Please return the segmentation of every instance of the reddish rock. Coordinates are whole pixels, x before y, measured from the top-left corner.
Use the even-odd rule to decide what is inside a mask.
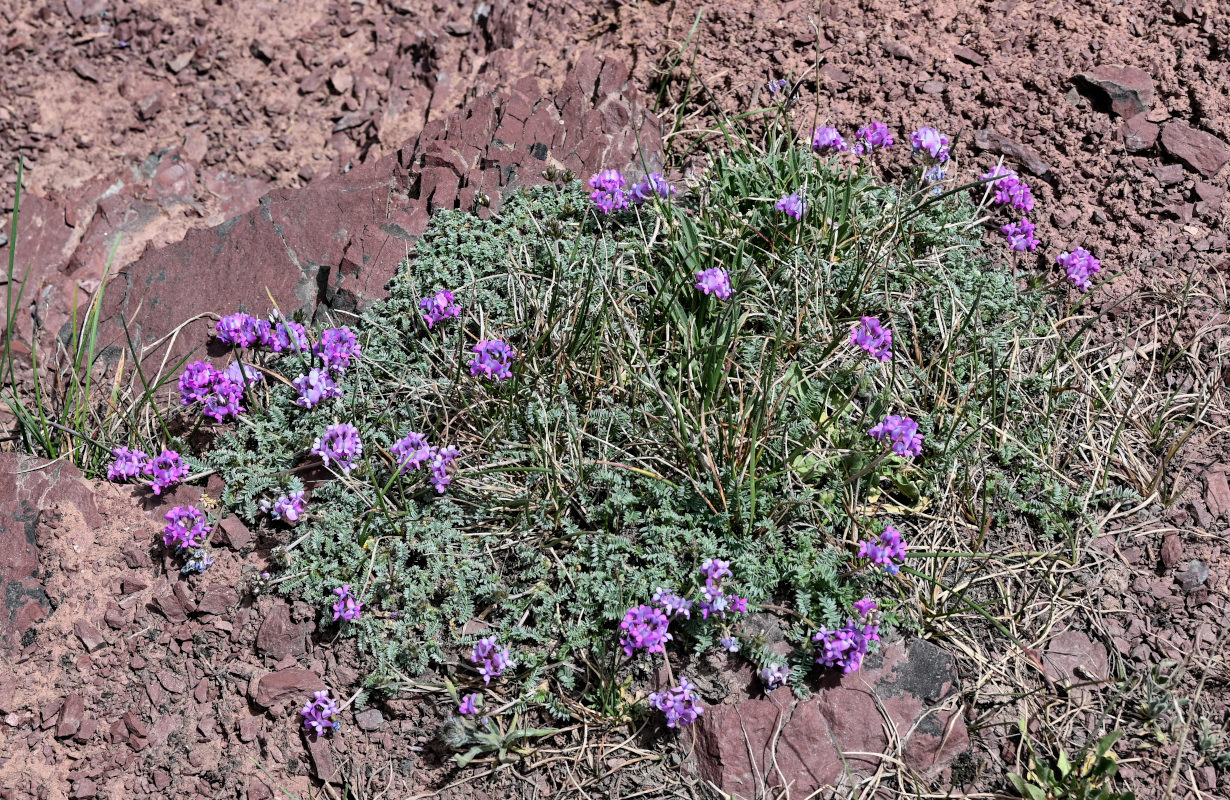
[[[329,742],[328,738],[315,736],[304,732],[303,736],[306,747],[310,755],[314,774],[320,780],[326,783],[341,784],[341,775],[336,765]]]
[[[290,698],[306,697],[315,692],[326,688],[323,682],[317,674],[311,671],[302,669],[286,669],[275,672],[267,673],[255,680],[250,695],[252,700],[261,707],[268,708],[281,701]]]
[[[1119,135],[1127,150],[1134,152],[1150,149],[1156,144],[1160,130],[1159,126],[1147,120],[1147,114],[1138,114],[1131,117],[1124,122],[1119,131]]]
[[[176,623],[187,621],[187,614],[178,597],[173,593],[170,594],[162,595],[154,599],[154,606],[170,621]]]
[[[231,548],[238,551],[244,549],[250,542],[253,535],[251,531],[243,521],[234,515],[226,516],[219,524],[216,536],[223,539]]]
[[[159,683],[169,692],[173,694],[183,694],[188,686],[182,676],[169,670],[160,670],[157,675]]]
[[[1165,568],[1173,568],[1179,561],[1182,557],[1183,551],[1182,544],[1179,536],[1173,532],[1165,536],[1161,549],[1160,555],[1161,561]]]
[[[90,623],[84,619],[78,619],[73,626],[74,633],[79,637],[87,652],[92,653],[103,647],[106,643],[106,641],[98,630]]]
[[[1171,121],[1162,128],[1161,143],[1166,152],[1207,177],[1214,176],[1230,159],[1230,147],[1216,136],[1193,128],[1183,121]]]
[[[862,670],[847,676],[827,674],[822,687],[810,700],[796,701],[784,687],[765,697],[750,698],[708,708],[697,723],[697,755],[700,774],[723,791],[741,797],[757,797],[763,786],[790,785],[791,792],[805,796],[846,781],[847,772],[871,773],[877,769],[891,742],[901,740],[904,764],[921,772],[935,772],[969,747],[968,733],[959,709],[946,702],[956,677],[953,658],[928,642],[914,641],[907,646],[897,642],[865,660]],[[893,741],[886,733],[884,715],[896,732]]]
[[[962,46],[957,46],[953,48],[953,55],[959,60],[975,66],[982,66],[986,63],[984,57],[973,49]]]
[[[15,656],[23,646],[22,638],[31,627],[48,613],[49,605],[39,577],[38,537],[43,511],[58,506],[72,506],[81,514],[85,525],[96,528],[103,523],[94,502],[92,490],[76,468],[62,461],[49,464],[39,459],[10,452],[0,454],[0,598],[0,652],[10,652]]]
[[[85,708],[84,698],[80,695],[74,694],[66,698],[61,706],[55,732],[55,738],[65,738],[75,735],[79,730],[81,726]]]
[[[1075,77],[1077,82],[1094,91],[1097,96],[1109,104],[1112,111],[1122,117],[1129,118],[1147,112],[1150,108],[1154,98],[1154,89],[1152,77],[1144,71],[1136,67],[1120,65],[1099,65]]]
[[[1025,170],[1039,177],[1045,176],[1051,169],[1050,164],[1045,161],[1030,147],[991,130],[977,130],[974,135],[974,143],[977,148],[1002,155],[1019,163]]]
[[[258,630],[256,641],[256,646],[258,651],[272,658],[280,660],[290,656],[300,655],[306,652],[306,632],[302,626],[291,621],[289,608],[285,602],[275,602]]]
[[[124,577],[121,583],[121,594],[126,595],[130,595],[148,588],[148,584],[138,579],[130,577]]]
[[[239,603],[239,595],[235,590],[229,587],[210,586],[206,591],[197,607],[196,612],[218,615],[223,615],[232,607]]]
[[[1205,496],[1205,504],[1209,513],[1214,517],[1224,517],[1230,513],[1230,485],[1224,472],[1208,471],[1205,476],[1206,489]],[[1221,195],[1210,192],[1210,197],[1215,196],[1220,200]],[[1203,197],[1207,202],[1212,200]],[[1197,192],[1201,188],[1198,183]]]
[[[1095,643],[1084,633],[1077,631],[1065,631],[1053,637],[1047,644],[1043,659],[1043,663],[1048,673],[1054,680],[1071,684],[1108,680],[1110,674],[1106,648],[1100,643]]]

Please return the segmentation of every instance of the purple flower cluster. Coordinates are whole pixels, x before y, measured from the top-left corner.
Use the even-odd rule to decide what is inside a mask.
[[[164,528],[163,542],[166,547],[179,551],[186,549],[201,548],[212,529],[206,522],[205,513],[189,504],[187,507],[176,506],[164,515],[168,523]]]
[[[589,187],[594,190],[590,196],[596,207],[606,215],[627,208],[629,204],[628,194],[624,190],[627,181],[619,170],[604,170],[591,176],[588,182]]]
[[[682,616],[689,619],[693,602],[665,589],[659,587],[652,596],[651,601],[655,606],[661,606],[666,614],[671,617]]]
[[[218,370],[206,361],[194,361],[187,366],[178,383],[181,394],[181,403],[186,406],[199,402],[204,406],[203,413],[219,421],[229,416],[236,416],[245,410],[240,404],[244,387],[243,383],[232,380],[227,373]]]
[[[725,579],[732,576],[728,561],[710,558],[702,564],[701,571],[705,578],[705,582],[700,591],[700,599],[698,603],[701,611],[702,619],[708,619],[711,615],[724,618],[729,613],[747,614],[748,600],[734,593],[726,594],[722,584]]]
[[[590,196],[596,207],[605,214],[626,209],[631,205],[640,205],[656,197],[668,199],[677,192],[664,178],[660,172],[648,173],[629,189],[625,191],[628,182],[619,170],[604,170],[591,176],[588,182],[589,187],[594,190]]]
[[[929,127],[922,127],[911,134],[910,139],[915,155],[921,157],[925,163],[935,165],[947,162],[950,157],[950,139],[933,128]]]
[[[356,598],[351,592],[351,588],[349,584],[336,587],[333,592],[338,598],[332,606],[334,622],[340,619],[347,621],[356,621],[361,619],[363,603]]]
[[[695,688],[685,677],[681,676],[679,685],[665,691],[651,694],[648,699],[650,706],[664,713],[667,726],[673,728],[692,724],[704,711],[695,694]]]
[[[811,146],[814,152],[818,154],[826,154],[830,152],[845,152],[849,147],[834,126],[824,126],[813,130]]]
[[[881,362],[887,361],[892,358],[892,333],[890,329],[883,327],[878,318],[865,316],[860,318],[860,324],[851,331],[850,339],[851,343],[861,348]]]
[[[269,514],[273,519],[290,523],[296,522],[303,513],[305,505],[304,490],[299,490],[280,497],[272,503],[266,500],[261,502],[261,510]]]
[[[499,339],[482,340],[472,348],[476,356],[469,364],[471,376],[475,377],[480,374],[484,375],[487,379],[500,381],[511,377],[511,363],[516,357],[514,351],[503,341]]]
[[[180,482],[188,473],[187,467],[182,462],[180,455],[175,451],[164,449],[159,455],[147,461],[142,468],[143,473],[151,478],[151,487],[155,494],[161,494],[162,490]]]
[[[1076,288],[1083,292],[1087,292],[1091,286],[1091,277],[1100,270],[1100,261],[1084,248],[1077,247],[1071,252],[1064,252],[1057,259],[1057,263],[1065,268],[1068,278]]]
[[[333,379],[327,369],[312,368],[307,374],[295,378],[292,382],[298,394],[295,404],[309,409],[331,397],[340,397],[342,393],[341,389]]]
[[[390,451],[397,460],[399,475],[427,466],[431,473],[431,481],[438,493],[444,493],[446,487],[452,482],[447,469],[461,452],[452,446],[442,448],[428,444],[426,437],[422,434],[413,431],[390,446]]]
[[[757,673],[767,693],[787,684],[790,672],[787,666],[781,663],[774,663],[763,666]]]
[[[505,669],[517,667],[507,647],[496,643],[496,638],[492,636],[480,640],[475,646],[469,660],[478,667],[478,672],[483,678],[485,684],[489,684],[492,678],[500,676]]]
[[[645,174],[630,190],[628,196],[633,205],[640,205],[651,200],[656,196],[662,199],[668,199],[677,192],[663,177],[659,172]]]
[[[336,702],[330,698],[328,690],[322,690],[314,693],[313,698],[300,712],[304,719],[305,727],[319,736],[323,735],[326,729],[337,729],[338,723],[333,718],[340,712]]]
[[[661,609],[647,605],[641,605],[628,609],[620,625],[620,642],[626,657],[631,658],[636,650],[643,649],[651,653],[665,652],[665,643],[673,638],[668,631],[669,621],[666,614]]]
[[[740,646],[736,637],[732,636],[725,636],[719,639],[719,643],[722,648],[729,653],[738,653],[740,650]]]
[[[430,330],[437,323],[449,318],[454,318],[460,315],[462,309],[455,301],[453,293],[449,290],[441,290],[432,296],[420,299],[420,308],[425,312],[423,316]]]
[[[811,639],[817,646],[817,654],[816,663],[829,668],[840,668],[845,675],[858,670],[870,644],[879,641],[879,625],[875,615],[876,603],[867,597],[855,603],[858,618],[848,619],[845,626],[831,631],[822,626]]]
[[[139,476],[143,471],[146,464],[149,460],[148,455],[142,451],[131,449],[127,447],[119,447],[111,450],[115,461],[108,467],[107,479],[114,482],[125,481]]]
[[[268,322],[253,317],[242,312],[222,317],[216,325],[216,335],[222,342],[236,346],[247,348],[257,345],[263,338],[267,337],[270,326]]]
[[[889,415],[881,422],[869,430],[869,435],[876,440],[890,442],[892,450],[899,455],[908,458],[917,457],[921,452],[923,436],[918,433],[918,423],[911,418],[898,415]]]
[[[230,382],[240,385],[252,385],[260,382],[264,379],[264,375],[257,368],[250,364],[244,364],[238,361],[232,361],[222,373]]]
[[[807,202],[796,193],[792,193],[782,197],[775,205],[776,209],[782,211],[797,221],[801,219],[807,208]]]
[[[1035,226],[1025,217],[1016,222],[1001,226],[1000,230],[1006,237],[1011,250],[1019,252],[1031,252],[1037,248],[1038,241],[1034,236]]]
[[[314,347],[314,354],[320,358],[326,368],[332,372],[342,373],[351,366],[352,362],[358,359],[361,349],[356,336],[347,326],[322,331],[320,342]]]
[[[333,462],[348,475],[362,455],[362,444],[358,429],[350,423],[328,425],[323,435],[315,440],[311,452],[321,457],[327,467]]]
[[[198,548],[193,550],[190,556],[180,570],[181,574],[202,573],[206,571],[215,562],[204,548]]]
[[[993,202],[997,204],[1008,204],[1015,209],[1028,213],[1033,209],[1034,202],[1030,188],[1014,171],[1005,168],[1001,165],[997,165],[989,172],[981,176],[981,180],[990,182],[991,187],[995,190]]]
[[[768,82],[766,87],[771,96],[775,97],[780,92],[787,86],[789,82],[785,77]]]
[[[732,290],[729,273],[725,269],[714,267],[695,273],[696,282],[695,287],[706,295],[713,294],[721,300],[726,300],[731,296]]]
[[[482,699],[482,695],[478,693],[472,693],[462,697],[458,709],[458,713],[463,716],[475,716],[478,712],[478,708]]]
[[[297,352],[303,352],[308,350],[309,345],[305,329],[301,324],[280,317],[271,323],[271,330],[262,338],[260,343],[276,353],[284,351]]]
[[[888,149],[894,145],[894,138],[884,123],[874,121],[857,129],[855,138],[858,140],[851,150],[854,154],[859,155],[869,154],[876,148]]]
[[[888,574],[895,575],[899,572],[900,566],[906,558],[906,545],[898,531],[892,525],[888,525],[875,542],[870,540],[861,542],[857,557],[870,559],[873,563],[884,567]]]

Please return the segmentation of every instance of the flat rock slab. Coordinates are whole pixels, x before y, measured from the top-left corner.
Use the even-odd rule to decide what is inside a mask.
[[[1230,146],[1214,135],[1191,127],[1184,121],[1172,121],[1163,126],[1161,134],[1161,144],[1167,153],[1207,177],[1214,176],[1230,159]]]
[[[1099,65],[1076,76],[1074,80],[1091,91],[1101,99],[1108,103],[1112,111],[1122,117],[1129,118],[1148,111],[1154,99],[1154,88],[1152,76],[1138,67],[1119,65]]]
[[[700,776],[733,797],[748,799],[765,796],[766,789],[789,786],[791,796],[807,797],[826,788],[849,784],[855,775],[873,772],[885,758],[895,758],[918,772],[936,772],[969,747],[967,727],[958,709],[948,700],[957,676],[953,657],[927,641],[889,644],[881,653],[867,657],[861,670],[850,675],[826,674],[817,693],[807,700],[797,700],[787,687],[762,697],[747,697],[708,708],[697,722],[697,759]],[[897,732],[890,740],[889,726]]]
[[[41,528],[52,520],[62,507],[71,506],[81,514],[86,524],[97,527],[101,522],[90,485],[76,468],[63,462],[49,463],[33,457],[14,453],[0,453],[0,599],[0,655],[14,660],[24,645],[23,638],[33,625],[49,613],[48,599],[39,577],[39,536]],[[93,635],[98,635],[96,630],[86,623]]]

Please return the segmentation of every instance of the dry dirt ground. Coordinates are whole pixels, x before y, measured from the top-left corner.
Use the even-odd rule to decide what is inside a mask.
[[[28,208],[67,231],[38,259],[85,293],[96,288],[114,231],[125,231],[119,262],[254,207],[261,194],[349,170],[395,150],[421,128],[477,95],[534,75],[549,94],[582,49],[622,58],[644,95],[661,97],[676,174],[691,168],[686,149],[718,117],[767,104],[766,82],[786,76],[797,82],[794,114],[799,124],[824,120],[847,131],[872,118],[903,132],[927,123],[957,136],[960,166],[981,172],[1002,156],[1029,179],[1038,202],[1036,266],[1046,267],[1060,251],[1083,244],[1114,278],[1072,309],[1073,325],[1088,323],[1107,357],[1126,365],[1134,401],[1122,414],[1129,448],[1109,466],[1147,500],[1115,508],[1058,593],[1005,605],[1030,651],[970,645],[948,630],[928,632],[959,650],[975,753],[951,777],[955,790],[1004,788],[997,774],[1017,762],[1020,746],[1005,726],[1020,712],[1042,721],[1034,735],[1079,740],[1095,727],[1124,727],[1123,772],[1141,796],[1224,796],[1229,779],[1193,749],[1201,718],[1224,732],[1227,722],[1225,640],[1227,558],[1221,541],[1230,525],[1226,400],[1228,236],[1226,192],[1230,135],[1230,16],[1212,0],[1056,2],[781,2],[563,4],[550,0],[480,3],[189,0],[180,4],[99,0],[16,1],[0,6],[0,143],[27,156]],[[237,678],[220,665],[228,651],[167,630],[149,643],[132,636],[94,662],[82,635],[49,628],[17,657],[61,666],[44,693],[57,695],[32,713],[4,691],[6,776],[30,776],[25,784],[2,787],[14,797],[88,796],[108,770],[129,776],[124,791],[157,796],[176,769],[195,778],[191,792],[264,798],[257,766],[218,774],[215,724],[204,715],[192,741],[167,743],[137,720],[88,737],[64,705],[94,680],[97,692],[137,692],[174,714],[216,707]],[[405,700],[398,719],[364,732],[362,754],[384,753],[390,781],[436,763],[416,715],[436,714]],[[159,586],[128,590],[91,565],[57,564],[46,593],[118,607],[117,631],[128,631],[124,597],[158,595]],[[318,768],[286,721],[272,736],[263,724],[238,736],[304,791]],[[235,648],[252,647],[271,600],[259,598],[250,618],[214,634]],[[1045,653],[1094,689],[1064,692],[1029,667]],[[11,208],[15,170],[10,160],[1,166],[0,205]],[[175,765],[144,757],[146,741],[184,756]],[[318,644],[328,670],[345,669],[344,651]],[[99,512],[124,518],[119,494],[102,494]],[[290,608],[285,630],[298,631],[312,615]],[[218,586],[238,586],[242,564],[234,563]],[[553,789],[531,775],[523,796]],[[81,760],[80,738],[105,755]],[[646,788],[630,782],[619,789],[627,797]],[[54,787],[37,776],[67,776]]]

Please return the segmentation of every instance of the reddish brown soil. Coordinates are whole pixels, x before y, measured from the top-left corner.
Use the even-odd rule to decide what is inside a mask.
[[[41,211],[72,231],[56,252],[45,255],[88,289],[100,275],[107,234],[125,228],[135,242],[119,258],[133,260],[146,242],[162,243],[250,208],[265,188],[294,186],[326,172],[341,172],[397,148],[428,120],[456,109],[468,97],[532,74],[554,91],[578,45],[624,58],[646,95],[664,88],[669,109],[682,103],[690,69],[697,79],[680,123],[683,131],[712,123],[715,108],[697,86],[711,90],[717,107],[731,114],[770,102],[764,83],[786,74],[800,81],[796,120],[826,120],[848,133],[867,119],[883,119],[899,136],[924,123],[957,135],[960,168],[981,173],[1002,154],[1031,181],[1040,248],[1017,263],[1051,270],[1058,252],[1082,244],[1099,256],[1113,281],[1091,294],[1078,313],[1105,313],[1093,326],[1102,339],[1138,348],[1175,334],[1168,384],[1182,391],[1208,385],[1222,391],[1227,352],[1227,166],[1202,174],[1230,139],[1230,19],[1210,0],[906,4],[898,0],[863,0],[859,5],[730,1],[704,11],[688,56],[667,76],[662,70],[688,38],[699,3],[625,4],[495,3],[486,22],[474,22],[471,6],[404,0],[345,4],[320,0],[245,3],[205,0],[166,4],[88,0],[21,1],[1,7],[0,138],[31,156],[26,186],[48,198]],[[1134,677],[1161,659],[1197,653],[1209,666],[1199,711],[1222,724],[1226,713],[1224,656],[1218,651],[1226,609],[1227,566],[1219,541],[1230,525],[1230,501],[1221,478],[1230,462],[1223,397],[1173,459],[1165,512],[1149,510],[1099,541],[1106,556],[1090,593],[1106,613],[1068,621],[1108,648],[1111,672]],[[173,665],[193,682],[166,704],[167,714],[197,709],[197,686],[211,705],[240,694],[216,673],[220,659],[249,660],[255,621],[201,650],[169,633],[138,647],[125,618],[96,678],[66,615],[43,632],[28,664],[67,659],[45,694],[110,691],[121,680],[134,697],[158,680],[156,668],[133,668],[132,656]],[[10,738],[0,775],[26,777],[13,796],[61,797],[93,778],[85,773],[131,749],[131,730],[114,743],[105,731],[85,751],[53,737],[58,709],[48,710],[52,724],[20,719],[23,739]],[[158,792],[171,757],[205,797],[245,788],[255,772],[247,766],[215,781],[206,776],[217,734],[209,725],[155,758],[126,756],[124,792]],[[1111,63],[1137,67],[1149,74],[1155,96],[1129,126],[1074,75]],[[1125,750],[1141,759],[1124,769],[1143,797],[1162,794],[1173,753],[1135,740]],[[259,739],[259,758],[303,765],[304,752],[288,720]],[[91,567],[57,573],[65,603],[109,602],[118,587],[96,594]],[[419,733],[412,716],[363,738],[357,753],[381,753],[385,734],[400,748]],[[1179,771],[1178,792],[1224,793],[1226,778],[1200,766]],[[1186,125],[1216,137],[1199,158],[1182,148]],[[1192,558],[1211,568],[1207,583],[1183,588]],[[1081,663],[1101,667],[1095,644],[1076,641]],[[984,742],[978,755],[996,772],[1001,754]],[[12,199],[13,165],[5,163],[2,198]],[[337,656],[320,644],[327,672],[339,668]],[[122,178],[124,203],[102,197]],[[1190,281],[1192,302],[1181,307],[1177,299]],[[215,574],[238,578],[238,561]],[[48,777],[74,774],[71,788]]]

